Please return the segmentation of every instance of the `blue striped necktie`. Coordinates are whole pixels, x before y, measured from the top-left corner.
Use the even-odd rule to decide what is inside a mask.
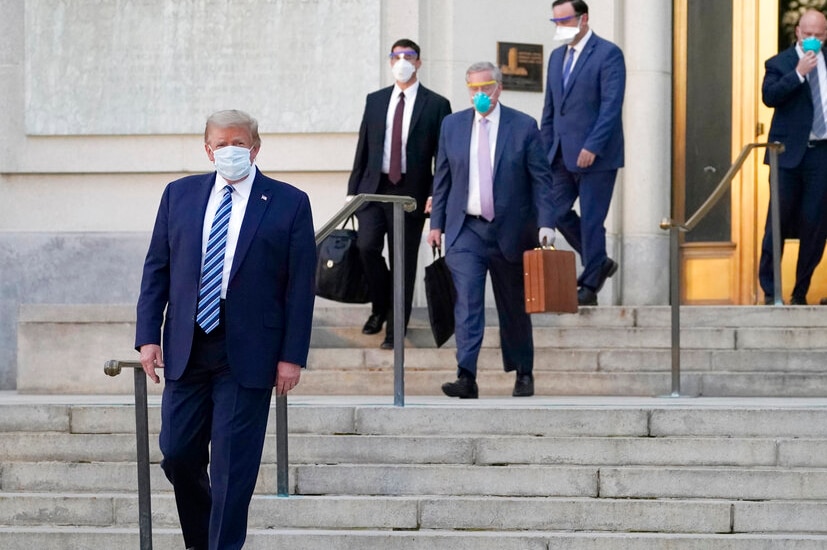
[[[825,121],[824,108],[822,101],[819,79],[819,70],[817,65],[808,75],[808,80],[810,85],[814,109],[814,116],[812,129],[812,133],[819,139],[827,138],[827,121]]]
[[[567,85],[573,64],[575,49],[574,47],[568,47],[567,54],[565,58],[565,61],[563,73],[563,88],[565,89]]]
[[[232,207],[232,187],[228,184],[224,189],[225,193],[214,217],[210,232],[202,271],[196,320],[205,333],[209,333],[217,327],[219,322],[220,296],[229,221]]]

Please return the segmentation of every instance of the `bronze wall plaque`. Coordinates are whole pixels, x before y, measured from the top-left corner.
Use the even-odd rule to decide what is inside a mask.
[[[504,90],[543,92],[543,69],[544,61],[542,44],[528,44],[505,42],[497,42],[497,63],[503,74],[503,86]]]

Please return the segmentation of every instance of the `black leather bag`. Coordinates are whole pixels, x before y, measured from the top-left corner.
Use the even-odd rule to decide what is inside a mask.
[[[434,247],[433,251],[435,259],[430,265],[425,267],[425,290],[430,324],[437,347],[441,347],[454,333],[455,329],[454,306],[456,299],[456,293],[451,273],[439,248]]]
[[[367,284],[359,252],[356,244],[357,236],[352,215],[340,229],[336,229],[317,246],[316,287],[316,295],[328,299],[344,303],[366,303],[370,301]],[[346,227],[349,220],[351,224],[351,230]]]

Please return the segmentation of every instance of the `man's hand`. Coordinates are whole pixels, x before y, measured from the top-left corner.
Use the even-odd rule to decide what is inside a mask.
[[[432,248],[436,247],[441,249],[441,241],[442,231],[439,229],[433,229],[429,231],[427,236],[426,241]]]
[[[300,365],[282,361],[277,364],[276,395],[284,395],[298,385],[301,374],[301,369]]]
[[[556,239],[556,235],[554,229],[547,227],[540,227],[538,234],[538,241],[541,246],[553,246]]]
[[[160,381],[160,377],[156,374],[156,367],[164,367],[161,348],[158,344],[145,344],[140,347],[140,361],[144,371],[149,378],[153,380],[157,385]]]
[[[585,149],[582,149],[578,156],[577,163],[578,168],[587,168],[591,166],[594,162],[596,155],[593,153]]]
[[[428,214],[431,212],[432,206],[432,198],[433,197],[429,196],[426,201],[424,208],[424,213]]]
[[[816,67],[817,63],[817,57],[815,53],[808,51],[800,58],[798,63],[796,67],[798,74],[804,77],[809,73]]]

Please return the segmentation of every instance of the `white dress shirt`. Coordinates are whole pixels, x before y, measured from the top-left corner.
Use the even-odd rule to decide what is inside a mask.
[[[403,113],[401,157],[401,174],[407,173],[406,152],[406,148],[407,140],[413,108],[419,86],[419,80],[403,91],[396,83],[392,92],[386,116],[386,126],[384,140],[382,167],[382,172],[388,175],[390,166],[391,145],[393,121],[397,105],[399,101],[399,96],[400,92],[404,94],[405,102]]]
[[[591,36],[593,35],[593,31],[589,29],[582,39],[576,45],[568,47],[564,55],[564,68],[566,58],[569,54],[569,50],[573,50],[572,55],[574,56],[570,71],[570,75],[574,69],[582,52]]]
[[[258,169],[253,165],[249,175],[243,180],[231,185],[233,189],[232,195],[232,208],[228,228],[221,287],[221,298],[226,299],[228,282],[240,231],[244,215],[251,191],[252,184]],[[219,206],[224,195],[224,188],[229,183],[216,173],[216,180],[210,194],[204,216],[202,239],[202,269],[212,223]]]
[[[481,115],[475,111],[474,122],[471,135],[469,155],[469,169],[468,200],[466,213],[470,215],[481,215],[481,210],[479,184],[479,167],[478,158],[479,130]],[[496,151],[496,144],[501,112],[499,101],[491,112],[487,116],[488,122],[489,148],[491,157],[490,161],[492,166],[492,177],[495,175],[493,170]]]

